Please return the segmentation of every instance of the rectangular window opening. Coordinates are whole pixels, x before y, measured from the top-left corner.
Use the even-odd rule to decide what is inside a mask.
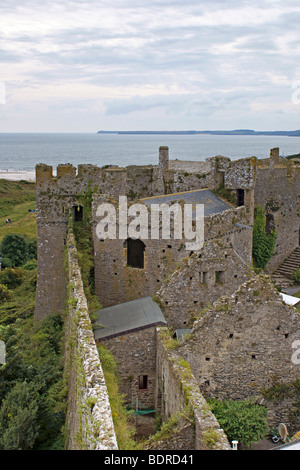
[[[216,271],[215,276],[216,285],[217,284],[224,284],[225,278],[225,272],[223,271]]]
[[[83,207],[81,206],[75,206],[73,207],[74,213],[74,220],[75,222],[79,222],[83,220]]]
[[[237,205],[239,206],[243,206],[245,203],[245,190],[241,189],[238,189],[237,192]]]
[[[208,272],[203,272],[202,275],[202,280],[203,284],[206,284],[207,286],[208,282]]]
[[[138,380],[139,390],[148,390],[148,375],[141,375]]]

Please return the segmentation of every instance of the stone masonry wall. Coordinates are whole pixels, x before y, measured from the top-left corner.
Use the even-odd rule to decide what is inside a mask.
[[[181,170],[185,172],[197,173],[204,174],[209,172],[211,168],[210,167],[210,163],[207,161],[202,161],[196,162],[198,161],[176,160],[169,160],[169,163],[168,168],[172,170],[177,170],[175,171]]]
[[[180,264],[171,276],[165,280],[160,289],[156,294],[165,317],[169,325],[176,329],[191,328],[194,321],[203,309],[211,305],[223,295],[229,295],[239,288],[250,276],[250,268],[236,253],[229,243],[226,243],[222,240],[207,241],[201,250],[193,255],[182,260]]]
[[[197,383],[188,363],[181,358],[174,349],[168,349],[168,332],[166,328],[157,328],[157,349],[156,353],[157,363],[157,374],[156,409],[161,415],[164,422],[173,415],[178,413],[182,419],[181,423],[187,423],[194,422],[192,427],[181,426],[181,429],[184,433],[184,438],[179,431],[174,437],[175,441],[172,448],[182,448],[181,441],[183,439],[190,449],[201,450],[230,450],[230,446],[228,442],[227,438],[213,414],[211,412],[204,398],[199,391]],[[213,437],[213,444],[209,447],[207,437],[209,436]]]
[[[230,172],[237,165],[243,169],[238,172],[248,182],[243,185],[248,188],[250,184],[247,175],[248,164],[243,167],[242,163],[231,162],[224,157],[218,157],[210,158],[203,162],[179,162],[175,160],[169,162],[169,151],[167,147],[159,147],[159,164],[155,166],[130,166],[126,168],[113,167],[101,168],[94,165],[78,165],[77,169],[71,164],[58,165],[55,177],[52,167],[45,164],[36,165],[37,203],[38,246],[38,264],[37,297],[35,316],[36,320],[40,320],[50,314],[56,313],[62,310],[66,297],[66,291],[63,274],[63,249],[66,238],[67,217],[68,209],[81,205],[82,197],[90,193],[101,195],[117,200],[120,195],[127,195],[130,201],[145,197],[206,188],[216,189],[224,179],[224,172]],[[153,262],[156,252],[168,253],[161,258],[170,258],[171,254],[165,247],[152,244],[153,248],[148,249],[148,270],[153,272],[153,278],[149,285],[149,280],[145,279],[145,273],[128,270],[119,277],[127,279],[127,290],[131,292],[136,276],[141,287],[141,295],[146,295],[157,290],[156,282],[161,282],[164,275],[168,275],[171,270],[165,269],[166,263],[158,259],[158,263]],[[111,245],[112,252],[117,254],[113,258],[117,267],[123,266],[123,247],[116,243]],[[116,285],[116,295],[122,301],[132,298],[130,292],[123,296],[124,288],[117,279],[110,278],[111,285]],[[240,249],[236,248],[238,253],[247,251],[247,247],[243,246],[249,242],[248,234],[241,233],[240,242]],[[97,250],[94,258],[98,258],[101,250]],[[176,264],[178,256],[172,255],[175,259],[172,268]],[[173,243],[173,252],[177,254],[177,249]],[[237,243],[237,233],[235,229],[235,243]],[[238,185],[243,187],[242,181],[238,181]],[[114,265],[112,269],[115,275],[116,270]],[[109,299],[110,305],[115,299]]]
[[[69,375],[69,394],[67,418],[69,435],[68,450],[118,450],[107,389],[91,325],[79,267],[77,259],[77,254],[73,234],[69,232],[67,242],[69,303],[66,330],[66,359],[65,368]]]
[[[265,269],[270,273],[284,261],[300,243],[300,201],[299,197],[300,191],[300,165],[296,165],[291,161],[282,159],[276,164],[271,160],[266,164],[262,164],[258,165],[255,189],[255,205],[261,205],[266,215],[272,216],[277,235],[276,244],[273,255]]]
[[[267,276],[261,275],[253,277],[242,285],[236,292],[229,296],[223,296],[195,322],[190,336],[179,349],[179,354],[190,363],[200,389],[204,396],[235,400],[263,398],[269,410],[269,425],[274,428],[281,422],[287,423],[289,429],[300,430],[300,413],[297,409],[297,381],[300,377],[299,365],[293,362],[293,343],[300,339],[300,313],[295,309],[285,304]],[[276,394],[270,400],[270,390]]]
[[[99,344],[105,344],[113,354],[118,364],[118,375],[120,378],[119,387],[120,393],[125,394],[127,403],[134,409],[138,406],[139,409],[153,409],[155,399],[156,377],[156,343],[155,326],[137,331],[131,332],[109,339],[98,340]],[[148,376],[147,389],[139,390],[139,376]],[[101,322],[101,311],[99,319]]]
[[[118,204],[114,203],[117,217],[117,230],[115,239],[107,238],[101,241],[97,235],[97,224],[100,219],[97,215],[97,208],[103,200],[102,196],[95,194],[93,200],[93,208],[92,212],[95,274],[95,291],[103,306],[106,307],[154,294],[162,286],[164,281],[174,272],[178,264],[183,259],[190,255],[190,251],[185,249],[185,239],[175,239],[171,227],[170,240],[162,239],[161,231],[158,239],[152,239],[151,234],[151,219],[149,211],[147,239],[141,238],[145,246],[144,257],[144,268],[136,268],[127,265],[127,249],[124,243],[125,239],[119,239],[118,210]],[[204,240],[208,241],[221,238],[232,247],[245,263],[252,265],[252,212],[246,207],[230,208],[224,212],[205,217],[204,225]],[[160,217],[160,229],[162,225],[162,217]]]

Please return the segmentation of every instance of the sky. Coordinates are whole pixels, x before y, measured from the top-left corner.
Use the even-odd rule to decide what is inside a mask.
[[[43,0],[0,0],[0,132],[96,132],[100,130],[229,130],[233,129],[276,130],[294,130],[300,128],[300,0],[202,0]]]

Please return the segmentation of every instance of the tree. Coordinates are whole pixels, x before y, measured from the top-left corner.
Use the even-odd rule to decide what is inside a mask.
[[[4,285],[9,289],[13,289],[18,286],[22,284],[22,283],[25,279],[26,275],[26,271],[24,269],[20,268],[5,268],[4,270],[0,272],[0,283]]]
[[[36,258],[36,241],[28,238],[19,234],[7,234],[3,239],[1,244],[2,262],[3,267],[18,267],[23,265],[28,260]]]
[[[38,412],[38,394],[33,385],[25,382],[21,383],[17,383],[4,400],[0,412],[0,448],[3,450],[25,450],[32,449],[38,434],[39,429],[37,420]]]

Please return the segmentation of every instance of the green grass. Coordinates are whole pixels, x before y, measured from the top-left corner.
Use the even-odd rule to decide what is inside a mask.
[[[15,233],[28,236],[37,239],[36,217],[36,213],[28,212],[29,209],[35,209],[36,205],[36,192],[34,183],[23,181],[18,182],[0,179],[0,242],[4,236],[11,233]],[[10,302],[3,302],[0,306],[0,323],[5,324],[13,322],[18,318],[23,318],[32,315],[34,310],[36,274],[36,269],[27,273],[26,280],[22,285],[14,290],[14,299]],[[10,225],[5,223],[6,218],[10,218],[12,222]]]
[[[0,179],[0,242],[6,234],[13,233],[30,236],[28,237],[37,239],[36,218],[36,213],[28,212],[29,209],[36,209],[36,188],[34,183],[23,181],[17,182]],[[6,218],[10,218],[12,222],[11,224],[6,224]]]

